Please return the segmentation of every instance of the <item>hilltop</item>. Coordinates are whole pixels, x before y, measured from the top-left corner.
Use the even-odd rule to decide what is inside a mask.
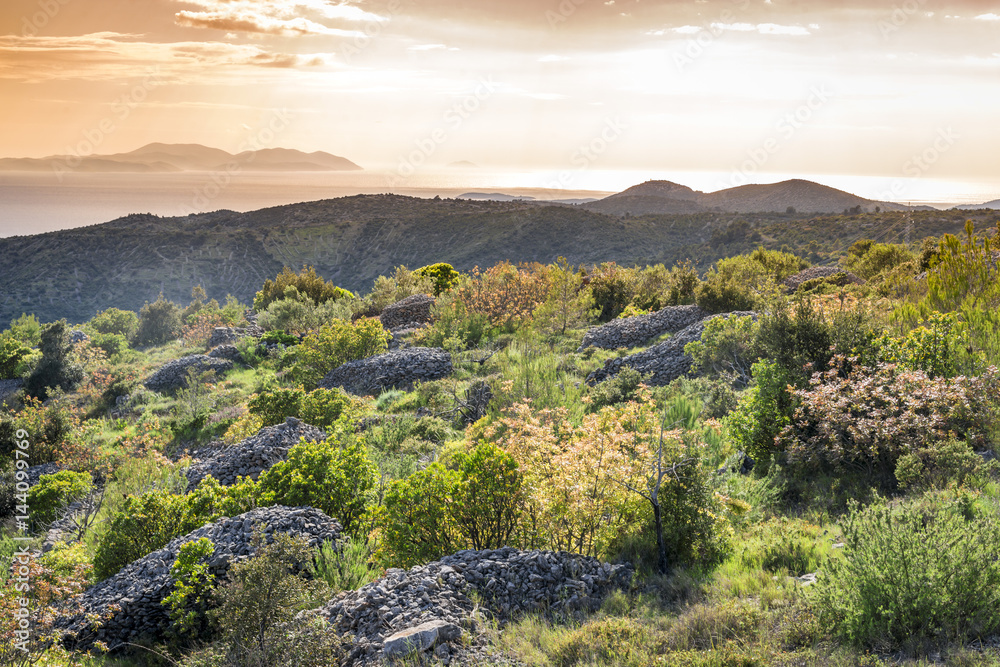
[[[739,186],[710,193],[696,191],[686,186],[667,181],[649,181],[585,206],[591,210],[617,215],[675,214],[714,211],[737,213],[770,212],[779,213],[791,210],[806,213],[837,213],[853,209],[862,212],[910,210],[907,206],[892,203],[869,200],[840,190],[802,179],[795,179],[772,184]]]
[[[293,149],[275,148],[242,151],[236,154],[198,144],[176,144],[152,143],[130,152],[107,155],[93,155],[83,156],[57,155],[40,158],[0,158],[0,171],[56,171],[70,169],[88,172],[157,173],[187,171],[220,171],[231,170],[234,164],[244,171],[344,171],[362,170],[360,166],[344,158],[320,151],[308,153]]]

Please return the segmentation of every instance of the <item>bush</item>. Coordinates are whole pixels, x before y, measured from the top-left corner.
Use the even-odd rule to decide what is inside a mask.
[[[696,303],[708,311],[719,313],[746,310],[752,310],[775,290],[775,285],[791,275],[808,267],[808,263],[792,254],[759,248],[750,254],[719,260],[696,290]]]
[[[185,497],[171,494],[161,491],[151,491],[138,496],[131,496],[126,499],[119,510],[112,517],[107,531],[99,541],[94,558],[94,571],[97,578],[102,580],[114,575],[126,565],[166,545],[175,537],[183,535],[218,517],[200,516],[192,512]]]
[[[455,456],[454,463],[459,473],[459,480],[452,494],[452,501],[449,507],[451,516],[458,530],[473,549],[493,549],[509,545],[518,527],[520,516],[524,508],[525,499],[522,489],[523,478],[513,457],[491,443],[481,443],[469,452],[461,452]]]
[[[763,471],[774,454],[780,451],[774,440],[790,422],[794,406],[793,396],[788,392],[788,385],[794,379],[781,367],[771,360],[762,360],[752,365],[753,380],[751,386],[740,398],[736,409],[729,414],[726,422],[734,444],[754,460],[758,470]]]
[[[588,408],[590,412],[596,412],[605,407],[637,399],[640,387],[650,378],[651,374],[643,374],[627,365],[615,376],[591,388],[589,392],[590,404]]]
[[[41,476],[38,483],[30,488],[28,495],[28,505],[31,510],[31,517],[37,526],[46,526],[59,518],[59,512],[68,505],[77,500],[84,498],[93,488],[92,476],[88,473],[63,470],[54,474]]]
[[[362,520],[368,507],[372,503],[377,480],[377,470],[368,457],[364,447],[359,441],[350,441],[342,446],[332,437],[322,442],[302,442],[290,449],[286,461],[280,462],[261,474],[258,483],[261,504],[266,505],[311,506],[338,520],[346,533],[360,533]]]
[[[461,302],[469,313],[485,316],[492,330],[504,333],[512,333],[531,317],[536,308],[545,301],[548,291],[544,268],[539,265],[520,264],[516,266],[508,262],[501,262],[481,273],[477,266],[452,289],[454,299]]]
[[[297,275],[288,267],[284,267],[282,271],[273,281],[269,279],[265,281],[260,291],[256,293],[253,303],[254,310],[259,313],[263,311],[273,302],[285,298],[298,298],[307,299],[315,305],[319,305],[332,300],[353,299],[354,295],[317,275],[313,267],[303,266],[302,270]]]
[[[372,564],[373,553],[365,540],[348,537],[335,545],[325,541],[316,552],[314,558],[314,568],[316,577],[326,582],[332,595],[343,591],[356,590],[378,578],[378,570]]]
[[[160,603],[169,609],[170,625],[169,632],[183,643],[208,637],[210,628],[207,613],[214,588],[215,577],[208,569],[208,565],[204,561],[214,553],[214,544],[206,537],[187,543],[180,547],[177,558],[171,567],[170,574],[173,581],[173,590]]]
[[[338,321],[325,325],[305,338],[298,347],[292,373],[306,388],[312,388],[330,371],[349,361],[360,359],[385,352],[388,348],[389,334],[377,319],[367,318],[354,323]]]
[[[215,615],[222,632],[223,650],[200,664],[223,665],[227,667],[323,667],[340,664],[343,657],[338,636],[329,630],[324,619],[295,618],[300,609],[316,598],[321,590],[319,582],[307,579],[305,567],[313,554],[306,539],[277,533],[272,543],[264,545],[258,542],[255,556],[232,567],[229,573],[229,581],[218,589],[215,597],[218,607]]]
[[[254,395],[248,400],[247,407],[249,413],[259,416],[263,427],[279,424],[283,423],[288,417],[299,416],[305,392],[300,386],[295,388],[275,388]]]
[[[932,379],[920,371],[907,371],[893,365],[881,365],[876,369],[857,368],[848,373],[835,366],[824,374],[815,374],[810,389],[793,391],[800,404],[792,420],[780,434],[779,447],[787,450],[789,464],[803,472],[820,471],[842,475],[861,475],[865,482],[887,491],[895,490],[897,482],[896,469],[901,456],[951,440],[958,432],[974,446],[986,447],[997,424],[997,407],[1000,403],[1000,375],[995,368],[978,378]]]
[[[439,294],[435,288],[435,282],[433,278],[421,275],[418,271],[411,271],[404,266],[398,266],[391,276],[380,276],[375,279],[372,290],[356,308],[357,316],[378,316],[384,308],[403,299],[416,294],[428,294],[432,292]],[[449,266],[447,265],[433,265],[437,266]]]
[[[0,337],[0,379],[16,379],[26,370],[23,363],[32,353],[32,349],[21,343],[10,335],[5,334]]]
[[[619,316],[634,298],[638,279],[638,270],[619,267],[613,262],[598,265],[589,276],[589,288],[593,297],[594,303],[599,310],[597,318],[600,323],[609,322]]]
[[[1000,629],[1000,562],[996,557],[996,546],[1000,541],[1000,526],[995,516],[974,511],[967,500],[908,504],[896,508],[880,503],[863,510],[855,503],[842,524],[845,545],[842,558],[830,559],[819,577],[814,606],[819,617],[840,637],[855,644],[884,650],[917,645],[921,642],[948,642],[989,635]]]
[[[67,359],[71,348],[67,342],[66,320],[60,320],[45,327],[42,332],[40,347],[42,355],[41,359],[25,383],[25,390],[29,395],[43,400],[47,398],[50,389],[57,389],[70,390],[83,379],[83,368]]]
[[[86,326],[92,333],[107,334],[113,334],[125,337],[127,339],[134,335],[139,325],[139,317],[135,312],[116,308],[108,308],[94,316]]]
[[[813,371],[825,370],[834,352],[835,327],[829,323],[823,313],[810,299],[800,298],[793,305],[783,300],[777,300],[760,316],[753,341],[753,355],[758,358],[770,359],[777,363],[794,380],[793,384],[803,385]],[[851,353],[849,348],[843,353]]]
[[[458,473],[445,468],[439,463],[432,463],[424,469],[414,473],[404,480],[395,480],[387,487],[379,520],[382,540],[378,556],[383,563],[389,566],[406,568],[432,561],[457,551],[460,540],[447,508],[459,479]]]
[[[465,302],[452,293],[442,294],[432,308],[433,322],[431,326],[418,331],[415,336],[421,345],[433,347],[441,347],[451,350],[462,350],[479,345],[491,332],[491,325],[487,315],[471,311]]]
[[[845,264],[847,269],[865,280],[871,280],[905,263],[910,262],[917,268],[916,257],[904,245],[873,243],[864,247],[856,245],[851,247],[854,252],[849,252]]]
[[[29,315],[23,313],[20,317],[13,319],[8,330],[11,337],[28,347],[34,347],[39,345],[41,340],[42,325],[34,314]]]
[[[582,272],[574,270],[565,258],[559,257],[556,264],[547,267],[548,294],[544,303],[535,310],[534,317],[536,326],[546,331],[565,335],[566,330],[586,323],[594,312],[594,302],[591,294],[583,285],[584,277]]]
[[[44,404],[38,399],[27,397],[22,410],[15,415],[0,421],[0,461],[8,460],[13,457],[17,441],[25,439],[16,437],[17,431],[22,429],[28,432],[27,440],[31,443],[31,460],[34,465],[56,461],[64,454],[65,447],[74,431],[79,426],[79,419],[63,400],[51,400]]]
[[[89,346],[101,349],[108,358],[112,357],[128,349],[129,347],[127,339],[124,335],[115,333],[95,333],[90,336]]]
[[[687,344],[684,353],[692,358],[692,372],[716,377],[721,375],[727,377],[736,385],[746,385],[751,379],[751,366],[759,357],[753,353],[753,342],[759,326],[752,316],[736,317],[716,317],[706,323],[700,339]]]
[[[164,298],[161,293],[156,301],[151,304],[147,302],[140,311],[138,327],[135,332],[133,342],[138,346],[146,347],[160,345],[175,339],[180,333],[182,325],[180,306]]]
[[[450,264],[444,263],[438,263],[421,267],[413,272],[420,277],[429,279],[433,282],[434,296],[436,297],[455,286],[460,275]]]

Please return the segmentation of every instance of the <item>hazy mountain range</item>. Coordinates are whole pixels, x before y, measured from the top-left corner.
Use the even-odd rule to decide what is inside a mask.
[[[344,158],[320,151],[308,153],[292,149],[270,148],[233,154],[226,151],[197,144],[174,144],[152,143],[130,152],[107,155],[91,155],[83,157],[68,155],[58,155],[41,158],[0,158],[0,171],[69,171],[119,173],[160,173],[190,171],[345,171],[362,170],[360,166]]]

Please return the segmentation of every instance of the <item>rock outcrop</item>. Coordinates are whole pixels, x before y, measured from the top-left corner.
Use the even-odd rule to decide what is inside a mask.
[[[410,347],[367,358],[349,362],[331,371],[317,384],[321,387],[328,389],[339,387],[352,394],[359,395],[377,395],[383,391],[391,389],[410,389],[415,382],[436,380],[446,377],[453,372],[451,354],[439,348]]]
[[[839,274],[843,274],[842,285],[851,284],[864,284],[865,281],[853,273],[846,271],[842,268],[834,266],[814,266],[799,272],[785,279],[782,283],[788,290],[793,292],[806,282],[812,280],[819,278],[831,278]]]
[[[675,333],[707,317],[710,313],[695,305],[667,307],[652,313],[614,320],[598,327],[593,327],[586,333],[578,350],[580,352],[591,346],[603,349],[613,349],[635,347],[665,333]]]
[[[265,470],[277,463],[286,459],[289,449],[303,440],[310,441],[326,440],[327,434],[320,429],[309,425],[296,418],[290,417],[282,424],[263,428],[256,435],[231,446],[218,448],[202,454],[206,457],[194,463],[187,471],[188,489],[194,489],[206,476],[211,475],[223,486],[234,485],[240,476],[256,479]],[[200,453],[196,451],[192,455],[197,458]]]
[[[214,550],[207,562],[218,583],[225,579],[231,566],[254,555],[254,534],[262,530],[268,543],[277,532],[306,537],[312,545],[339,538],[341,528],[338,523],[318,510],[308,507],[292,508],[277,506],[253,510],[244,514],[206,525],[172,541],[166,546],[126,566],[117,574],[95,585],[72,601],[79,609],[78,613],[58,619],[56,626],[67,633],[63,641],[68,647],[80,650],[88,649],[97,641],[105,642],[111,651],[144,637],[161,638],[168,623],[167,609],[160,602],[172,591],[173,583],[169,572],[183,544],[206,537],[214,543]],[[107,618],[96,631],[87,620],[87,613]]]
[[[563,552],[531,551],[503,548],[498,550],[462,551],[432,563],[408,570],[390,569],[382,579],[333,599],[321,611],[331,622],[336,630],[353,638],[350,657],[352,664],[377,664],[385,657],[405,652],[399,638],[410,638],[413,649],[427,650],[457,633],[451,627],[475,631],[473,596],[477,599],[481,611],[503,620],[525,612],[596,607],[607,593],[630,582],[632,572],[629,566],[602,563],[596,559]],[[437,633],[432,639],[426,629],[436,627]]]
[[[169,361],[145,380],[144,385],[147,389],[159,392],[168,392],[183,388],[187,383],[188,370],[193,368],[200,372],[213,371],[221,373],[231,370],[233,366],[233,362],[227,359],[221,359],[210,357],[206,355],[192,355]]]
[[[418,294],[407,297],[384,308],[379,316],[381,322],[384,328],[391,331],[420,327],[432,321],[431,309],[436,300],[432,296],[424,294]]]
[[[687,327],[665,341],[634,354],[606,361],[603,368],[598,369],[589,374],[586,380],[588,384],[596,384],[617,375],[626,365],[643,374],[652,374],[647,383],[652,386],[663,386],[682,376],[690,370],[692,363],[692,358],[684,353],[684,347],[689,343],[700,339],[707,322],[720,317],[749,316],[756,318],[756,312],[733,312],[708,317]]]

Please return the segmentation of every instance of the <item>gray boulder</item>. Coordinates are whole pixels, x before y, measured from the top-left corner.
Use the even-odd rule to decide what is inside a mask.
[[[193,367],[199,372],[205,372],[211,370],[221,374],[232,369],[233,365],[232,360],[215,358],[204,355],[191,355],[182,358],[171,360],[159,368],[155,373],[145,380],[144,385],[147,389],[163,393],[183,388],[187,383],[188,370]]]
[[[453,372],[451,354],[439,348],[410,347],[363,359],[349,362],[329,372],[318,384],[322,388],[330,389],[337,387],[356,395],[376,395],[388,389],[411,389],[415,382],[436,380],[446,377]]]
[[[458,625],[439,620],[433,620],[397,632],[385,639],[383,649],[383,655],[390,660],[411,654],[429,650],[442,643],[456,640],[461,637],[462,630]]]

